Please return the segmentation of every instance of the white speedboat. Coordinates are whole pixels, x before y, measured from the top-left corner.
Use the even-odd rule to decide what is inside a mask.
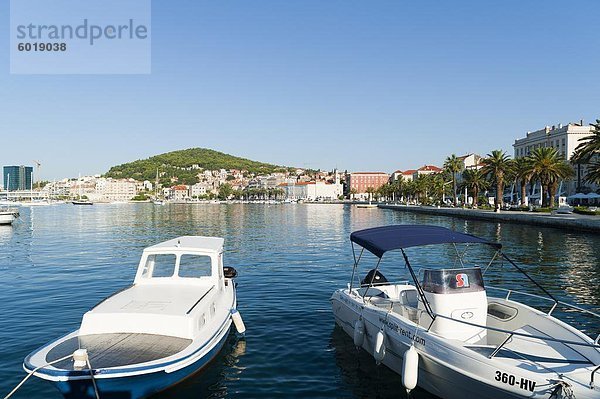
[[[356,204],[356,208],[374,209],[378,207],[377,204],[373,204],[370,203],[366,204]]]
[[[74,205],[94,205],[94,203],[87,199],[77,199],[70,202]]]
[[[382,363],[401,375],[404,386],[408,391],[418,386],[442,398],[543,398],[600,399],[600,337],[594,339],[552,315],[563,307],[571,316],[577,312],[592,317],[597,328],[600,315],[558,301],[501,251],[501,244],[435,226],[395,225],[357,231],[351,234],[351,242],[361,247],[360,256],[356,255],[351,281],[347,288],[335,291],[331,299],[335,321],[354,339],[354,344],[372,354],[377,363]],[[483,244],[496,251],[486,270],[498,259],[513,266],[523,277],[523,282],[530,282],[543,291],[545,296],[524,294],[537,304],[547,299],[548,309],[543,311],[513,299],[520,294],[514,290],[495,289],[484,285],[482,269],[465,264],[464,253],[457,247],[463,245]],[[407,255],[408,248],[444,243],[443,249],[455,252],[456,259],[448,259],[448,268],[421,268],[418,275]],[[382,256],[390,250],[400,250],[413,282],[390,283],[378,270]],[[375,255],[378,264],[358,284],[358,264],[365,249]]]
[[[17,209],[13,208],[3,208],[5,209],[0,208],[0,225],[9,225],[13,223],[19,216],[19,212]]]
[[[24,361],[24,369],[40,378],[54,382],[64,396],[70,398],[106,398],[113,397],[142,398],[175,384],[206,366],[217,354],[225,343],[233,320],[239,334],[244,334],[245,328],[236,307],[235,269],[223,267],[223,238],[184,236],[146,248],[143,252],[133,285],[110,296],[84,314],[80,328],[32,352]]]

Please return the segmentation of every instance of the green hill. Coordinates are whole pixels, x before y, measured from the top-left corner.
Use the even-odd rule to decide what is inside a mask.
[[[265,174],[285,170],[289,168],[270,164],[258,162],[203,148],[190,148],[166,153],[112,167],[105,176],[115,178],[133,178],[140,181],[146,180],[155,181],[157,168],[161,175],[161,183],[165,186],[172,186],[171,177],[177,177],[179,184],[193,184],[198,181],[197,176],[200,170],[191,168],[195,165],[202,169],[208,170],[231,169],[245,170],[252,174]]]

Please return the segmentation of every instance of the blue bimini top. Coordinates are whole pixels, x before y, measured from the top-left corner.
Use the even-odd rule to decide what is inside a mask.
[[[499,250],[503,246],[499,243],[488,241],[472,235],[456,232],[441,226],[423,225],[392,225],[366,229],[353,232],[350,236],[351,241],[359,245],[380,258],[382,257],[385,252],[392,250],[418,246],[453,243],[473,243],[489,245]]]

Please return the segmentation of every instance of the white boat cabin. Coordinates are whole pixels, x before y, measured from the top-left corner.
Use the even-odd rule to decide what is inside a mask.
[[[194,339],[202,332],[204,326],[209,324],[217,312],[229,311],[235,299],[228,295],[223,295],[224,291],[232,291],[229,286],[233,282],[224,277],[223,264],[223,238],[184,236],[148,247],[143,252],[134,281],[132,286],[106,299],[84,315],[79,332],[79,335],[121,333],[143,333]]]

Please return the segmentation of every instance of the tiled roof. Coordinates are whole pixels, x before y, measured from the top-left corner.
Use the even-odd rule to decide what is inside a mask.
[[[442,169],[436,166],[432,165],[425,165],[417,170],[422,171],[433,171],[438,172],[442,171]]]

